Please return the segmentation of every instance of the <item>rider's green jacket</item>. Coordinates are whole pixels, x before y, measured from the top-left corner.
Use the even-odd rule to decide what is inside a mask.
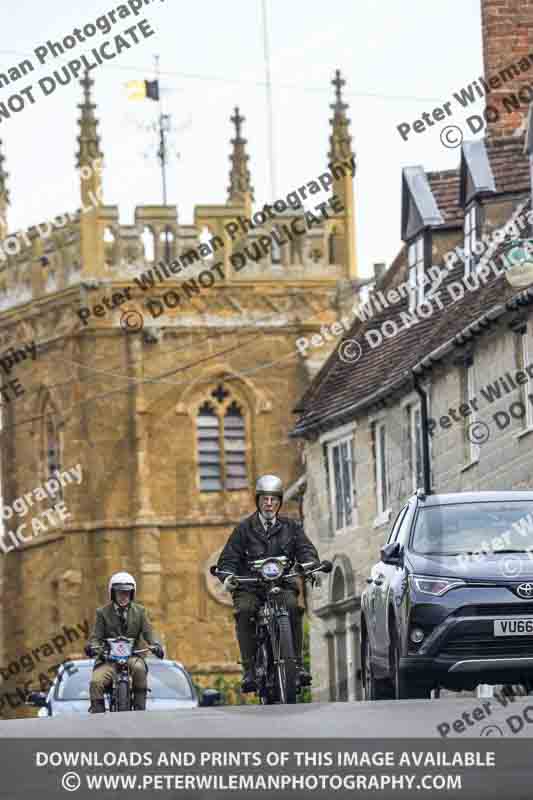
[[[96,622],[89,642],[92,647],[101,647],[107,638],[112,638],[123,636],[135,639],[133,649],[142,649],[140,642],[141,636],[147,644],[152,645],[156,643],[152,627],[145,608],[138,603],[130,602],[125,627],[112,602],[103,607],[96,610]],[[103,662],[104,658],[96,657],[95,666]]]

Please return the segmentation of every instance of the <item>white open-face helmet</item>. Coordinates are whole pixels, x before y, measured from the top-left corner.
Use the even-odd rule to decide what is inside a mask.
[[[279,497],[280,501],[280,505],[283,501],[283,484],[280,478],[274,475],[264,475],[257,480],[255,489],[256,505],[258,508],[259,497],[262,495],[273,495]]]
[[[135,597],[136,587],[136,582],[133,576],[126,572],[117,572],[110,577],[108,590],[109,592],[110,601],[114,603],[115,599],[114,594],[116,590],[130,591],[131,593],[130,600],[133,601]]]

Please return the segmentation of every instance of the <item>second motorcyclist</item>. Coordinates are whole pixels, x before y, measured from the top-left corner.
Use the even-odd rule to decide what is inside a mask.
[[[96,622],[86,650],[87,654],[96,656],[90,687],[91,713],[105,713],[104,692],[112,683],[115,666],[110,663],[106,663],[102,655],[106,639],[123,636],[134,639],[133,650],[139,649],[139,641],[141,637],[150,646],[157,657],[164,658],[163,647],[155,640],[150,622],[144,607],[134,602],[137,581],[129,573],[119,572],[111,576],[109,583],[109,604],[96,610]],[[134,694],[134,710],[146,710],[147,676],[147,666],[141,655],[129,657],[128,664],[132,678]]]

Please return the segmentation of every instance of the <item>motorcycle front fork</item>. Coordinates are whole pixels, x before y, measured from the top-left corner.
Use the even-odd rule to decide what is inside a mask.
[[[275,617],[281,616],[284,612],[279,612],[273,611],[271,615],[262,620],[258,625],[256,634],[257,652],[265,645],[267,651],[272,657],[272,666],[274,669],[277,667],[280,655],[280,645],[279,638],[275,634]],[[265,669],[268,671],[268,664],[263,664],[260,668],[261,672]],[[256,666],[256,674],[257,672],[257,664]]]
[[[132,707],[132,687],[131,678],[128,671],[124,676],[124,672],[119,672],[114,678],[112,686],[112,694],[110,711],[117,711],[118,693],[118,685],[123,682],[127,684],[128,688],[128,695],[130,699],[130,707]]]

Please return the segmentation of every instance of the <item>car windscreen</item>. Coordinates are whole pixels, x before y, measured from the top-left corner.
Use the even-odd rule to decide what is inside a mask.
[[[410,546],[412,551],[425,555],[459,555],[465,553],[496,553],[500,551],[533,551],[533,502],[523,501],[511,502],[483,502],[463,504],[452,504],[422,508],[418,511]]]
[[[149,661],[148,686],[151,690],[147,699],[184,700],[191,700],[193,697],[190,684],[183,670],[170,664],[156,663]],[[89,700],[89,688],[92,672],[92,665],[76,667],[76,671],[71,674],[64,672],[55,696],[54,700]]]
[[[89,684],[91,679],[92,669],[91,665],[78,666],[74,664],[69,671],[64,671],[56,691],[54,700],[89,700]]]
[[[152,690],[149,695],[149,699],[161,699],[192,700],[192,692],[190,684],[183,670],[177,667],[156,662],[149,662],[148,686]]]

